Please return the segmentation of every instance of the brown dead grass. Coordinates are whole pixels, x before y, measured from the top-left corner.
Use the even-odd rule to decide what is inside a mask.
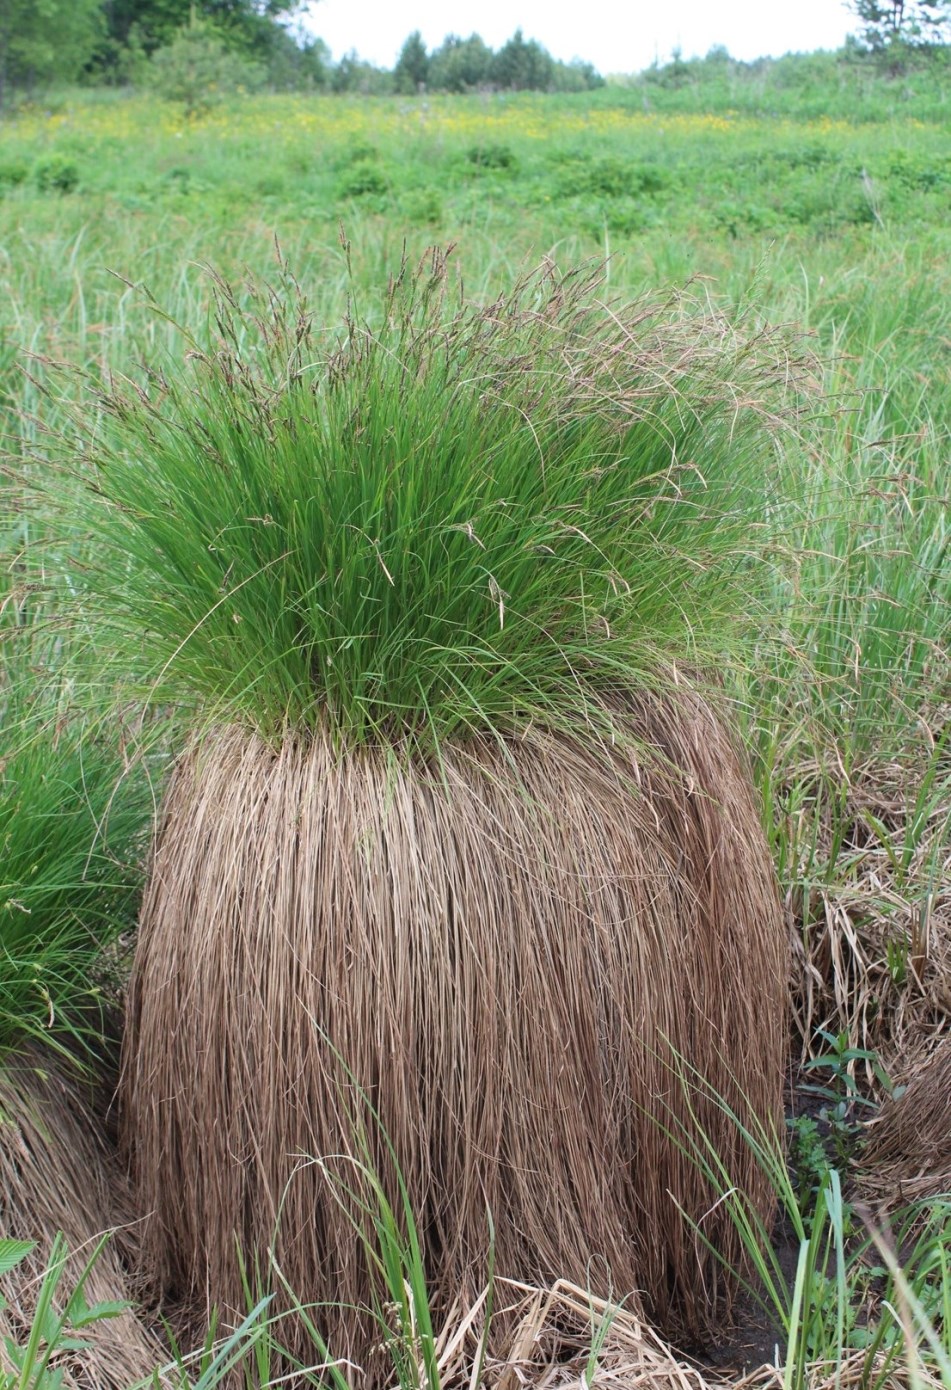
[[[397,1159],[422,1239],[436,1317],[483,1286],[491,1209],[499,1275],[538,1283],[565,1277],[603,1297],[641,1290],[660,1325],[700,1329],[721,1311],[731,1288],[677,1207],[736,1265],[743,1255],[730,1220],[665,1126],[694,1126],[669,1058],[685,1057],[730,1104],[780,1125],[788,970],[784,925],[747,773],[722,725],[702,698],[684,688],[676,698],[642,697],[626,716],[650,756],[600,751],[536,728],[515,744],[488,739],[445,748],[441,767],[371,749],[338,754],[327,741],[287,738],[278,750],[234,727],[212,734],[181,761],[168,794],[141,921],[126,1034],[122,1118],[150,1252],[163,1288],[238,1311],[245,1305],[235,1263],[235,1242],[265,1262],[269,1247],[298,1296],[334,1304],[324,1320],[335,1354],[366,1355],[367,1323],[353,1312],[376,1295],[357,1230],[355,1133],[365,1127],[366,1155],[400,1208],[392,1159]],[[768,1215],[774,1194],[732,1125],[702,1096],[694,1110],[757,1208]]]
[[[645,1319],[637,1299],[621,1307],[595,1296],[588,1290],[561,1279],[546,1289],[504,1280],[497,1280],[493,1292],[510,1335],[494,1357],[482,1358],[484,1296],[462,1315],[453,1308],[438,1339],[439,1385],[445,1389],[470,1385],[474,1368],[483,1367],[479,1385],[487,1390],[517,1390],[529,1386],[542,1390],[584,1390],[584,1386],[667,1387],[671,1390],[705,1390],[717,1382],[706,1380],[703,1371],[672,1349]]]
[[[923,1058],[918,1058],[899,1075],[898,1079],[906,1088],[896,1097],[886,1100],[878,1117],[868,1128],[862,1156],[862,1187],[877,1203],[890,1207],[951,1193],[951,1037],[946,1035],[933,1052]]]
[[[494,1356],[483,1357],[485,1292],[465,1311],[453,1306],[436,1342],[439,1390],[783,1390],[785,1367],[780,1364],[762,1364],[749,1369],[714,1369],[688,1357],[666,1342],[645,1318],[636,1299],[621,1307],[592,1295],[590,1290],[560,1279],[547,1289],[498,1279],[494,1289],[509,1336]],[[885,1353],[846,1352],[839,1363],[816,1363],[806,1368],[802,1382],[812,1390],[856,1390],[874,1383],[881,1390],[910,1390],[911,1379],[900,1358],[887,1365]],[[941,1385],[924,1367],[918,1367],[919,1388]],[[426,1386],[425,1368],[420,1363],[417,1384]],[[400,1390],[394,1380],[389,1390]]]
[[[819,1031],[847,1034],[851,1046],[875,1052],[894,1081],[931,1050],[951,1026],[951,840],[948,836],[948,804],[937,801],[918,833],[918,843],[903,872],[897,872],[895,858],[917,813],[913,797],[923,770],[913,758],[902,764],[879,764],[857,770],[846,780],[845,835],[835,871],[823,883],[820,870],[811,879],[807,902],[798,884],[786,894],[786,911],[793,926],[794,965],[792,999],[794,1028],[805,1060]],[[814,825],[799,837],[806,843],[815,838],[817,864],[827,864],[835,831],[827,806]],[[869,1067],[863,1081],[874,1090],[874,1079]]]
[[[115,1231],[92,1270],[85,1288],[86,1303],[132,1300],[133,1289],[127,1269],[141,1259],[132,1222],[130,1195],[113,1152],[102,1137],[102,1121],[91,1104],[90,1083],[67,1071],[54,1055],[31,1043],[4,1060],[0,1073],[0,1235],[37,1242],[34,1252],[0,1283],[7,1306],[0,1313],[0,1339],[10,1337],[21,1347],[28,1338],[37,1296],[54,1237],[61,1231],[71,1252],[59,1290],[68,1297],[103,1232]],[[150,1372],[162,1359],[161,1347],[133,1311],[83,1330],[88,1350],[61,1353],[53,1360],[69,1390],[122,1390]],[[0,1349],[0,1366],[13,1369]]]

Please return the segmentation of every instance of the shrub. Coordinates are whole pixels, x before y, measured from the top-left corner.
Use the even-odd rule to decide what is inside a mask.
[[[338,194],[342,197],[361,197],[367,195],[380,195],[386,193],[388,185],[386,177],[382,169],[373,159],[362,158],[357,160],[343,172],[338,185]]]
[[[181,103],[187,117],[192,117],[213,106],[229,94],[241,89],[255,89],[265,80],[263,70],[230,50],[212,26],[194,19],[191,24],[179,30],[171,42],[153,53],[149,66],[149,83],[159,95],[170,101]]]
[[[33,166],[32,173],[33,180],[40,191],[67,193],[74,191],[78,185],[80,176],[78,167],[72,160],[58,153],[51,153],[37,159]]]
[[[8,158],[0,161],[0,195],[6,190],[17,186],[22,183],[28,178],[30,170],[26,162],[16,158]]]
[[[471,146],[466,153],[467,162],[480,168],[499,170],[510,170],[514,171],[517,167],[517,161],[514,152],[509,145],[497,142],[489,142]]]
[[[589,159],[569,155],[567,159],[560,160],[558,186],[561,193],[567,196],[586,194],[615,198],[653,196],[665,189],[670,182],[669,177],[658,164],[637,164],[615,156],[605,156]]]

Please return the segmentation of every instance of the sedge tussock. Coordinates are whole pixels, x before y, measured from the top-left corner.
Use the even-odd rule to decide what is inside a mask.
[[[684,1101],[669,1056],[685,1056],[734,1110],[779,1126],[785,1053],[786,933],[746,768],[711,705],[683,681],[677,696],[641,693],[610,713],[650,754],[638,759],[629,746],[591,748],[561,732],[535,727],[517,741],[488,736],[442,746],[439,762],[371,747],[343,751],[327,736],[285,738],[278,749],[240,726],[206,733],[180,762],[167,795],[140,925],[125,1046],[122,1126],[146,1222],[145,1242],[163,1287],[242,1307],[235,1243],[264,1263],[271,1247],[282,1275],[302,1299],[324,1305],[332,1354],[365,1357],[366,1322],[353,1312],[382,1297],[366,1267],[358,1166],[366,1161],[398,1207],[397,1169],[419,1230],[436,1313],[484,1284],[490,1210],[499,1275],[529,1281],[568,1278],[602,1295],[639,1292],[661,1326],[700,1329],[729,1302],[730,1283],[689,1222],[738,1269],[745,1263],[737,1232],[675,1133],[698,1123],[714,1136],[753,1205],[768,1222],[774,1194],[735,1126],[703,1095]]]
[[[67,623],[54,621],[47,582],[32,550],[4,516],[12,559],[0,571],[0,1147],[0,1236],[35,1243],[32,1254],[5,1276],[0,1304],[0,1359],[17,1384],[61,1384],[71,1390],[122,1390],[157,1364],[161,1347],[132,1311],[83,1327],[79,1342],[71,1330],[57,1338],[55,1327],[78,1283],[88,1304],[126,1302],[133,1286],[127,1271],[141,1262],[133,1228],[119,1230],[96,1255],[98,1236],[133,1221],[130,1189],[116,1157],[114,1131],[103,1102],[104,1001],[114,993],[122,934],[133,929],[142,883],[152,805],[151,786],[126,736],[125,720],[96,718],[82,708],[75,668],[66,676],[66,650],[73,641]],[[37,1336],[53,1358],[48,1378],[31,1359]]]
[[[951,1194],[951,1040],[945,1035],[930,1054],[907,1065],[901,1074],[902,1089],[883,1103],[880,1113],[868,1127],[862,1154],[862,1188],[872,1198],[887,1205],[924,1201],[929,1198]]]
[[[56,1235],[62,1233],[70,1252],[64,1284],[68,1293],[103,1233],[113,1232],[89,1273],[84,1292],[89,1304],[132,1302],[137,1283],[128,1271],[142,1265],[128,1182],[104,1136],[104,1118],[93,1103],[91,1077],[65,1067],[61,1056],[33,1041],[3,1059],[0,1075],[0,1235],[37,1242],[33,1253],[3,1280],[0,1335],[25,1346],[33,1321],[39,1288]],[[83,1329],[82,1345],[56,1352],[56,1367],[67,1390],[122,1390],[149,1375],[161,1359],[161,1344],[131,1306],[128,1311]],[[14,1368],[2,1351],[0,1361],[10,1373]]]
[[[373,1222],[362,1180],[377,1172],[395,1209],[401,1183],[419,1229],[436,1312],[482,1284],[490,1219],[500,1274],[583,1284],[593,1260],[605,1272],[599,1292],[639,1290],[662,1325],[698,1330],[728,1303],[732,1286],[704,1240],[741,1268],[743,1252],[723,1206],[678,1146],[685,1126],[703,1125],[768,1224],[770,1187],[712,1102],[685,1103],[669,1059],[682,1057],[735,1111],[778,1126],[786,1039],[786,932],[748,772],[725,726],[725,702],[709,692],[767,589],[769,510],[785,466],[780,440],[802,409],[809,360],[788,333],[729,323],[698,295],[611,304],[599,269],[560,274],[549,263],[488,305],[466,302],[436,251],[414,271],[405,263],[367,314],[353,303],[341,330],[321,327],[285,266],[275,287],[215,285],[214,324],[180,361],[155,364],[137,380],[102,380],[60,441],[59,508],[97,537],[97,554],[70,574],[101,644],[150,699],[190,709],[196,730],[165,800],[133,963],[121,1099],[123,1133],[159,1286],[177,1297],[242,1308],[239,1249],[248,1269],[275,1267],[302,1299],[323,1305],[331,1352],[365,1362],[377,1281],[366,1267]]]

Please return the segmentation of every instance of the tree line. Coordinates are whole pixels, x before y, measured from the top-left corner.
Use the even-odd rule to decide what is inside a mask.
[[[327,45],[292,22],[303,0],[0,0],[0,106],[12,87],[30,90],[56,81],[138,85],[154,79],[159,89],[180,95],[236,86],[326,90],[370,94],[501,90],[585,91],[605,82],[590,63],[557,61],[541,44],[518,31],[496,52],[476,33],[466,38],[451,35],[429,52],[418,30],[409,35],[392,70],[366,63],[354,52],[333,63]],[[945,44],[951,36],[951,0],[849,0],[860,27],[850,44],[895,71],[911,56]]]
[[[464,39],[454,35],[449,35],[438,48],[428,53],[419,31],[412,33],[404,44],[392,73],[393,89],[399,93],[409,94],[422,90],[462,93],[488,87],[505,90],[581,91],[604,85],[604,80],[591,64],[579,61],[565,63],[555,59],[537,40],[525,39],[519,29],[496,53],[476,33]]]
[[[2,0],[0,7],[0,105],[12,89],[33,89],[52,83],[82,82],[109,85],[138,85],[156,76],[159,86],[169,73],[200,75],[203,82],[214,84],[377,94],[428,91],[463,92],[487,87],[509,90],[584,91],[604,83],[590,63],[566,63],[554,59],[541,44],[518,31],[496,52],[475,33],[467,38],[451,36],[429,53],[418,31],[408,36],[393,70],[371,65],[352,52],[334,64],[326,44],[292,22],[301,0]]]
[[[322,74],[327,50],[321,43],[296,36],[285,22],[300,6],[300,0],[0,0],[0,103],[12,87],[30,89],[52,83],[88,82],[114,86],[141,81],[151,60],[191,29],[193,48],[199,39],[212,54],[228,54],[234,69],[263,75],[276,85],[305,85]]]

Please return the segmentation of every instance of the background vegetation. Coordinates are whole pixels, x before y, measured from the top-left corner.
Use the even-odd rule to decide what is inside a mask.
[[[66,428],[70,401],[48,396],[48,358],[144,380],[146,364],[183,340],[168,316],[200,336],[207,329],[213,293],[205,262],[240,282],[245,271],[275,275],[274,235],[323,322],[338,322],[349,301],[359,312],[403,255],[451,242],[469,294],[489,298],[547,254],[563,265],[606,255],[610,290],[622,295],[699,275],[698,290],[728,312],[803,325],[813,336],[829,402],[825,430],[805,432],[793,455],[787,504],[773,514],[774,575],[766,615],[731,685],[747,733],[798,958],[794,996],[799,1054],[824,1062],[814,1114],[794,1118],[792,1205],[808,1214],[799,1304],[783,1303],[795,1384],[818,1357],[866,1357],[870,1327],[897,1364],[901,1318],[887,1320],[869,1260],[844,1256],[859,1223],[848,1184],[862,1102],[882,1097],[881,1069],[898,1081],[946,1034],[951,1002],[951,849],[949,845],[949,429],[951,425],[951,171],[947,51],[820,54],[742,65],[719,52],[584,93],[352,96],[370,77],[313,78],[343,95],[250,91],[279,81],[260,53],[205,29],[201,51],[256,65],[260,82],[226,82],[213,104],[190,102],[187,86],[150,93],[141,75],[182,26],[156,31],[101,61],[114,89],[53,89],[30,101],[28,71],[7,42],[8,68],[25,93],[0,128],[0,404],[10,473],[0,481],[9,554],[43,577],[58,634],[43,662],[62,660],[70,565],[84,565],[96,539],[80,529],[53,537],[70,562],[47,571],[52,522],[26,511],[10,478],[46,470],[49,438]],[[940,1298],[948,1287],[947,1207],[938,1209],[918,1254],[919,1292],[949,1338]],[[77,4],[73,76],[92,71]],[[87,710],[99,699],[87,689],[69,700]],[[110,653],[90,652],[100,677]]]
[[[322,90],[369,95],[493,91],[581,92],[603,86],[606,78],[583,60],[563,63],[520,29],[496,52],[477,35],[448,35],[436,50],[428,51],[418,30],[409,34],[391,71],[365,61],[353,50],[334,63],[325,44],[299,19],[303,0],[6,0],[0,15],[0,107],[23,91],[33,95],[53,85],[80,81],[88,85],[153,86],[168,92],[170,73],[180,80],[200,66],[204,89]],[[951,30],[951,0],[852,0],[857,29],[836,59],[841,64],[895,76],[926,66],[943,66]],[[644,74],[641,83],[675,88],[695,84],[706,68],[726,70],[742,85],[754,84],[773,61],[734,63],[724,49],[714,48],[705,60],[685,63],[680,55]],[[782,61],[784,70],[797,69],[810,66],[809,55],[791,55]]]

